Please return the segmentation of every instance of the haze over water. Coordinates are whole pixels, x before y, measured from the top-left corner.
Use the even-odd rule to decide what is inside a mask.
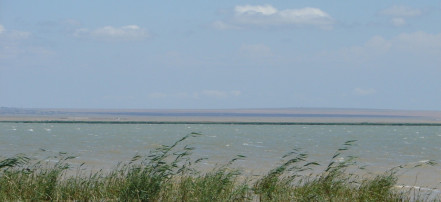
[[[72,161],[77,164],[84,162],[91,168],[110,168],[119,162],[128,161],[136,154],[148,154],[148,151],[163,144],[170,145],[185,135],[196,131],[204,135],[190,139],[183,143],[195,147],[194,157],[205,157],[209,158],[202,165],[208,168],[220,163],[226,162],[238,155],[245,155],[246,159],[236,164],[245,168],[246,173],[253,174],[261,174],[276,166],[280,161],[282,156],[294,148],[300,148],[309,155],[309,160],[318,162],[323,165],[327,165],[333,154],[347,140],[357,140],[356,145],[345,154],[359,157],[358,162],[367,166],[368,170],[376,172],[383,171],[399,165],[408,164],[412,165],[429,160],[441,163],[441,126],[386,126],[340,125],[263,125],[219,124],[99,124],[71,123],[0,123],[0,152],[3,157],[21,153],[34,156],[41,159],[64,151],[78,157]],[[412,170],[401,177],[404,183],[415,185],[414,180],[418,178],[417,184],[433,187],[438,185],[441,180],[436,174],[441,170],[437,166],[429,168],[424,167]]]

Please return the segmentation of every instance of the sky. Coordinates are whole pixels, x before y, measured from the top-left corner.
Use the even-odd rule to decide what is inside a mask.
[[[359,108],[374,109],[433,110],[441,110],[441,4],[440,0],[358,1],[300,0],[258,1],[227,0],[221,1],[120,1],[44,0],[34,1],[12,0],[0,0],[0,107],[45,108],[158,109],[224,109],[247,108]]]

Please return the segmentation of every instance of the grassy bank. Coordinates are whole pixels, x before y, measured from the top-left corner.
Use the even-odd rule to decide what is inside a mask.
[[[380,175],[366,176],[354,175],[353,169],[360,169],[354,157],[346,156],[344,161],[340,161],[340,157],[352,146],[353,141],[346,142],[331,156],[329,162],[322,171],[316,174],[308,174],[319,163],[308,161],[306,154],[294,149],[283,156],[284,161],[263,176],[246,176],[242,174],[240,169],[234,169],[232,164],[246,157],[238,155],[225,164],[220,164],[214,169],[208,172],[200,172],[195,168],[206,159],[193,159],[191,153],[194,148],[185,144],[186,139],[201,135],[193,132],[179,140],[172,145],[165,145],[151,151],[146,155],[136,155],[129,162],[121,163],[110,171],[102,171],[90,172],[83,169],[86,165],[79,166],[72,168],[69,162],[72,157],[62,153],[55,157],[42,160],[35,160],[22,155],[0,159],[0,201],[30,200],[87,200],[156,201],[411,201],[416,200],[427,201],[440,199],[432,194],[415,189],[402,190],[396,187],[397,173],[401,167],[391,169]]]

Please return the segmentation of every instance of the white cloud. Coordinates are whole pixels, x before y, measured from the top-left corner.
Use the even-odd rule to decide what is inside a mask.
[[[331,29],[334,21],[330,15],[323,11],[318,8],[309,7],[298,9],[291,9],[279,10],[270,5],[258,5],[254,6],[250,5],[245,5],[243,6],[235,6],[234,11],[235,15],[227,22],[220,21],[216,21],[214,27],[220,29],[227,29],[232,27],[255,26],[259,27],[272,26],[286,26],[290,25],[299,26],[311,26],[318,27],[324,29]]]
[[[355,88],[353,91],[354,94],[360,96],[366,96],[374,94],[377,92],[375,89],[371,88],[364,89],[362,88]]]
[[[419,16],[423,13],[422,12],[421,10],[408,7],[404,6],[399,6],[395,5],[395,6],[382,10],[380,13],[383,15],[391,16],[396,17],[414,17]]]
[[[281,18],[285,23],[300,24],[324,25],[332,24],[332,19],[328,14],[317,8],[312,8],[308,7],[306,8],[300,9],[296,9],[284,10],[279,13],[281,17]]]
[[[4,28],[1,24],[0,26],[0,33],[1,35],[4,31]]]
[[[260,6],[261,5],[256,6],[247,5],[243,6],[237,6],[235,7],[235,11],[237,15],[252,15],[257,14],[268,15],[272,15],[278,12],[278,10],[270,5],[266,5]]]
[[[148,32],[144,29],[136,25],[129,25],[125,26],[119,27],[108,26],[102,27],[92,30],[87,29],[83,28],[78,29],[74,32],[74,36],[79,37],[80,37],[88,36],[100,39],[105,39],[128,40],[141,40],[149,37],[149,36]]]
[[[92,35],[100,37],[121,37],[126,38],[126,37],[130,38],[147,37],[148,35],[145,31],[141,30],[139,26],[135,25],[127,25],[129,26],[125,26],[118,28],[117,28],[110,26],[99,28],[91,32]]]

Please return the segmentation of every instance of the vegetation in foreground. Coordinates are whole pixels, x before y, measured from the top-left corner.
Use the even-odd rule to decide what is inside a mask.
[[[86,173],[79,167],[76,174],[66,174],[72,171],[68,162],[72,157],[60,154],[55,162],[44,160],[36,162],[23,155],[17,155],[13,157],[0,160],[0,201],[42,200],[123,201],[426,201],[439,200],[438,196],[415,189],[404,191],[395,187],[397,180],[397,171],[398,167],[387,171],[383,174],[364,178],[347,171],[357,166],[353,156],[339,162],[339,157],[352,145],[353,141],[348,141],[341,146],[331,158],[330,162],[320,174],[305,174],[319,163],[307,161],[307,155],[295,149],[284,156],[284,162],[263,176],[255,177],[246,177],[241,174],[240,169],[232,169],[231,164],[245,157],[239,155],[227,163],[214,169],[210,172],[202,173],[195,170],[196,165],[205,159],[195,159],[190,158],[193,148],[182,144],[186,139],[201,134],[193,133],[186,136],[169,146],[165,145],[152,151],[146,156],[135,155],[131,161],[125,163],[121,163],[109,172],[102,171]]]

